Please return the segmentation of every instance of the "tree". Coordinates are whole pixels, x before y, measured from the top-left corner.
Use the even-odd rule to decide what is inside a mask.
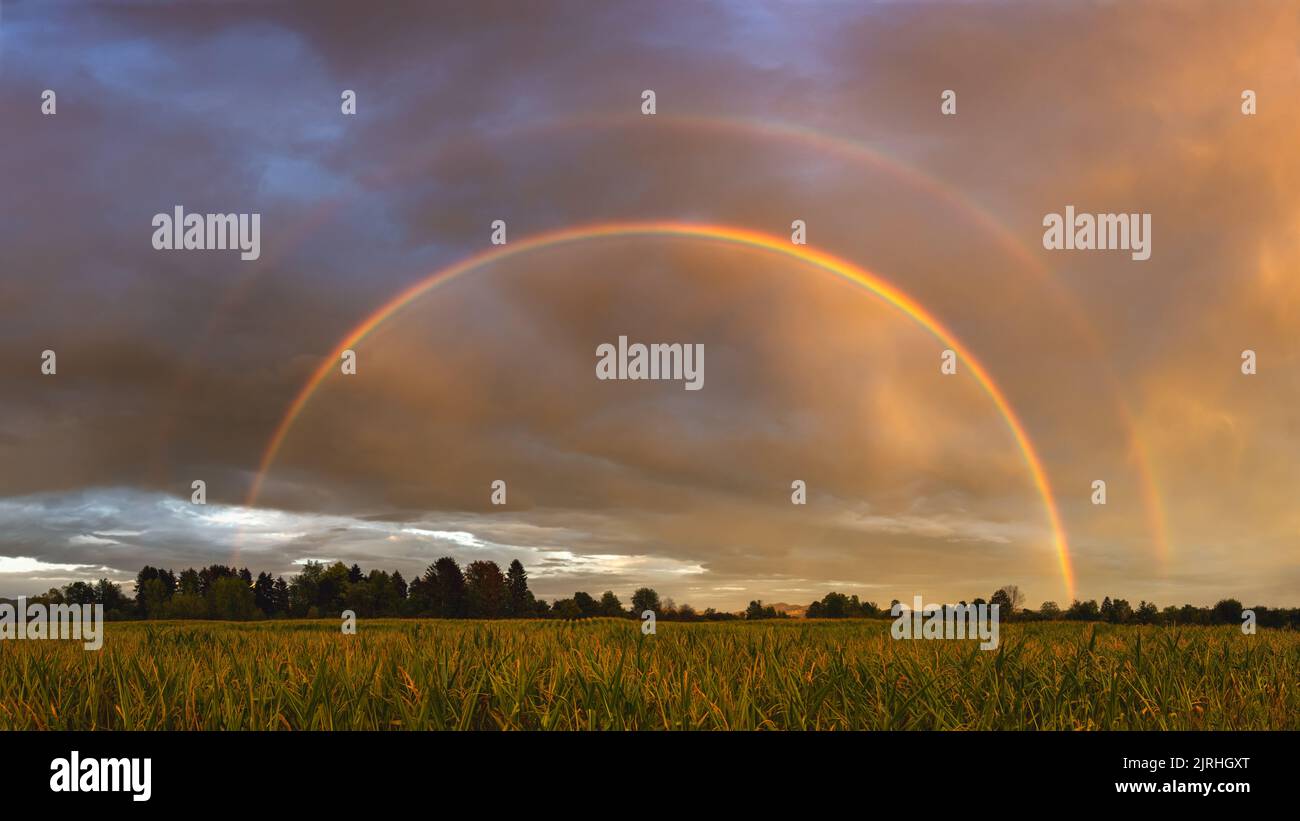
[[[289,587],[281,575],[275,579],[272,597],[273,608],[272,612],[278,615],[287,614],[289,610],[290,597],[289,592]]]
[[[394,571],[391,577],[391,581],[396,597],[400,600],[406,599],[408,595],[408,585],[400,571]]]
[[[827,618],[849,618],[876,617],[880,615],[880,609],[875,602],[861,602],[858,595],[849,596],[833,591],[824,596],[822,600],[812,602],[805,611],[805,617],[810,619]],[[786,614],[773,611],[774,615],[769,617],[786,618]]]
[[[471,563],[467,568],[465,574],[465,589],[469,607],[468,616],[475,618],[499,618],[505,616],[509,602],[509,595],[505,578],[496,562],[479,560]]]
[[[147,618],[152,617],[156,618],[161,616],[162,604],[173,595],[175,584],[175,576],[170,572],[147,565],[137,574],[134,591],[137,611],[140,616]]]
[[[106,614],[112,612],[123,616],[130,608],[129,601],[122,593],[120,585],[112,582],[105,578],[100,578],[93,587],[93,603],[103,605]]]
[[[855,614],[850,612],[850,599],[844,594],[832,591],[822,599],[819,617],[824,618],[844,618]]]
[[[1013,615],[1022,608],[1024,600],[1024,595],[1016,585],[1012,584],[1004,586],[994,593],[990,600],[990,604],[1000,604],[1000,615]]]
[[[1069,620],[1092,621],[1098,620],[1100,616],[1100,610],[1095,600],[1089,600],[1085,602],[1075,600],[1068,609],[1065,614],[1065,618]]]
[[[581,610],[573,599],[561,599],[555,601],[551,608],[551,614],[555,617],[570,620],[581,618],[582,614]]]
[[[214,564],[203,568],[198,572],[199,593],[205,597],[211,591],[217,580],[222,578],[233,577],[238,578],[238,572],[234,568],[221,565]]]
[[[621,617],[627,615],[618,596],[612,591],[605,591],[600,600],[600,611],[601,615],[609,617]]]
[[[1052,620],[1059,618],[1061,614],[1060,608],[1056,602],[1052,601],[1045,601],[1040,607],[1039,612],[1040,616],[1045,619]]]
[[[179,592],[164,604],[163,610],[163,618],[172,619],[205,619],[210,617],[208,605],[204,598],[195,593]]]
[[[397,614],[398,610],[398,598],[390,575],[386,571],[372,569],[363,582],[355,586],[367,588],[368,597],[371,601],[372,615],[384,616]]]
[[[317,595],[313,603],[321,614],[333,616],[340,614],[345,607],[345,598],[350,577],[350,569],[340,561],[331,565],[320,573],[317,584]]]
[[[1210,614],[1211,623],[1222,624],[1239,624],[1242,619],[1243,604],[1238,600],[1229,598],[1218,601],[1214,606]]]
[[[573,601],[578,608],[583,618],[588,618],[600,615],[600,607],[596,600],[586,592],[576,592],[573,597]]]
[[[528,590],[527,574],[521,562],[517,558],[509,564],[506,576],[506,581],[508,592],[508,616],[519,618],[529,616],[533,608],[533,594]]]
[[[147,565],[137,574],[134,591],[138,600],[140,591],[145,582],[153,579],[157,579],[159,575],[159,569]]]
[[[275,583],[269,573],[260,572],[253,586],[254,602],[256,607],[264,614],[268,616],[272,615],[276,612],[274,596]]]
[[[410,584],[408,590],[408,612],[418,615],[428,615],[436,617],[443,617],[442,595],[438,580],[438,568],[436,562],[427,567],[424,573]]]
[[[436,581],[428,580],[429,570],[425,575],[417,577],[409,583],[405,610],[409,614],[418,616],[425,615],[440,615],[435,602]]]
[[[201,592],[199,575],[193,568],[189,568],[181,572],[178,579],[177,588],[178,592],[193,595],[199,595]]]
[[[162,618],[164,608],[168,600],[162,580],[155,576],[137,585],[136,600],[139,613],[143,618]]]
[[[648,610],[658,612],[660,608],[660,602],[659,597],[656,591],[646,586],[635,591],[632,598],[632,617],[639,618],[644,611]]]
[[[357,563],[354,563],[348,571],[348,581],[353,584],[356,584],[360,582],[365,578],[365,574]]]
[[[442,557],[433,564],[435,586],[434,597],[438,610],[437,615],[446,618],[462,618],[466,616],[467,606],[465,595],[466,591],[465,578],[457,562],[452,557]]]
[[[347,582],[344,587],[343,606],[340,611],[344,609],[353,611],[357,616],[368,617],[379,614],[381,610],[377,597],[377,587],[387,587],[390,583],[385,574],[382,585],[371,585],[366,578],[358,582]]]
[[[66,601],[62,590],[58,588],[50,588],[46,593],[33,598],[32,601],[36,603],[48,605],[53,604],[64,604]]]
[[[1135,614],[1135,619],[1142,624],[1153,624],[1157,622],[1159,618],[1159,613],[1154,603],[1143,601],[1140,602]]]
[[[294,576],[288,585],[289,601],[289,612],[291,616],[299,618],[306,617],[312,608],[316,606],[320,585],[324,572],[324,566],[319,562],[308,560],[298,574]]]
[[[214,618],[225,620],[245,620],[253,618],[257,614],[253,591],[236,575],[227,575],[216,579],[213,583],[208,597],[211,603],[211,613]]]

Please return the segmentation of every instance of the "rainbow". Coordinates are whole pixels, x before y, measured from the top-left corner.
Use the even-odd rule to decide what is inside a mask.
[[[320,363],[291,403],[267,444],[245,504],[254,506],[268,472],[291,429],[317,389],[336,368],[344,351],[354,347],[376,328],[433,288],[480,267],[543,248],[610,238],[649,237],[671,237],[735,245],[771,252],[811,265],[861,287],[903,312],[955,352],[993,402],[1008,426],[1024,458],[1033,483],[1043,502],[1066,592],[1073,599],[1075,583],[1068,545],[1053,492],[1042,463],[1023,425],[1004,394],[985,368],[936,317],[905,293],[879,277],[842,258],[803,246],[794,245],[786,238],[731,226],[659,221],[604,223],[556,230],[488,249],[422,278],[393,297],[353,328]]]
[[[780,120],[691,113],[661,113],[650,119],[641,115],[594,112],[513,125],[504,130],[504,138],[511,141],[575,133],[584,134],[597,129],[615,130],[632,128],[673,129],[700,132],[732,139],[762,139],[803,146],[818,154],[823,154],[878,170],[941,201],[978,226],[1015,260],[1035,274],[1048,288],[1076,330],[1103,362],[1107,354],[1104,345],[1077,301],[1042,262],[983,205],[956,188],[855,139]],[[1101,368],[1129,444],[1128,458],[1137,470],[1147,527],[1158,557],[1166,563],[1172,552],[1162,496],[1138,423],[1111,368]],[[397,158],[368,181],[369,186],[384,186],[420,173],[423,156],[406,156]],[[222,301],[196,350],[204,350],[223,314],[240,301],[255,277],[255,270]],[[438,157],[454,156],[461,150],[481,151],[486,134],[480,128],[460,138],[439,143]],[[322,225],[341,204],[341,199],[322,204],[294,231],[299,239]],[[160,431],[160,441],[155,451],[155,469],[160,467],[165,442],[169,439],[174,420],[170,416]],[[188,375],[178,382],[176,394],[183,395],[190,379]],[[497,139],[503,135],[488,133],[487,139]],[[266,259],[260,267],[265,270],[271,261]]]

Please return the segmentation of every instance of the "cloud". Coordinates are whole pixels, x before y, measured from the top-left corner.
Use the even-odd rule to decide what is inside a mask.
[[[577,583],[628,589],[648,582],[699,606],[737,607],[741,598],[854,586],[937,600],[969,599],[1010,581],[1044,599],[1064,596],[1041,504],[1003,418],[964,368],[953,380],[937,375],[941,342],[868,294],[792,261],[746,250],[663,238],[573,243],[494,264],[434,289],[360,343],[358,375],[328,379],[293,426],[255,508],[244,504],[268,441],[305,380],[343,335],[403,288],[486,245],[490,220],[507,219],[511,239],[575,223],[646,218],[726,223],[783,236],[794,218],[807,220],[811,244],[861,263],[917,298],[980,357],[1023,421],[1056,488],[1083,595],[1201,601],[1220,593],[1294,603],[1286,582],[1297,519],[1296,337],[1299,177],[1295,14],[1273,4],[1201,4],[1177,18],[1144,6],[953,6],[940,16],[905,4],[797,9],[767,4],[414,5],[382,15],[328,3],[186,7],[161,16],[150,6],[6,9],[1,167],[13,217],[0,224],[0,502],[1,548],[70,578],[235,560],[285,574],[313,555],[416,571],[441,554],[523,560],[547,594],[568,595]],[[1065,206],[1153,214],[1152,260],[1040,250],[1041,217]],[[251,264],[218,254],[153,252],[149,218],[180,203],[189,210],[262,213],[263,258]],[[619,337],[705,344],[706,390],[594,380],[594,347]],[[1170,531],[1171,555],[1159,556],[1139,456],[1145,449]],[[32,89],[57,88],[60,113],[41,117]],[[1243,87],[1260,93],[1260,115],[1244,118],[1236,108]],[[1236,367],[1243,348],[1258,351],[1261,373],[1245,378]],[[58,352],[58,376],[41,376],[37,357],[48,347]],[[1,571],[0,586],[27,593],[25,571]],[[660,115],[639,116],[642,89],[657,90]],[[338,113],[341,89],[358,91],[357,117]],[[208,482],[208,508],[188,504],[192,480]],[[958,91],[957,117],[938,114],[942,89]],[[809,505],[789,504],[794,478],[808,482]],[[509,504],[490,505],[492,480],[508,481]],[[1088,502],[1095,478],[1110,486],[1105,508]]]

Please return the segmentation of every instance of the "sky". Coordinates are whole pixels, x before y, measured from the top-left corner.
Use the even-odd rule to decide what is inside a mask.
[[[1300,604],[1300,231],[1300,13],[1282,4],[747,3],[702,3],[124,4],[3,3],[0,21],[0,595],[34,594],[79,578],[131,582],[139,568],[230,563],[288,576],[313,558],[417,574],[440,556],[525,563],[534,592],[547,598],[650,586],[679,603],[735,611],[751,600],[805,604],[834,589],[874,601],[959,601],[1016,583],[1030,603],[1110,596],[1174,603]],[[789,254],[684,235],[595,236],[492,257],[492,221],[506,221],[508,248],[537,235],[593,224],[652,221],[721,226],[789,242],[794,219],[807,224],[807,248],[845,261],[905,294],[952,334],[946,341],[880,295]],[[618,340],[704,345],[705,386],[596,379],[596,349]],[[1072,204],[1079,212],[1151,214],[1151,255],[1044,249],[1043,218]],[[216,250],[155,250],[151,219],[180,205],[189,213],[260,213],[261,257]],[[330,371],[266,454],[296,397],[349,332],[406,289],[449,266],[483,253],[486,261],[422,293],[356,343],[357,373]],[[1045,494],[1008,420],[968,360],[941,374],[941,352],[954,346],[983,366],[1043,468]],[[1050,517],[1057,508],[1073,575],[1064,575]],[[206,482],[206,505],[191,503],[192,481]],[[41,373],[43,351],[57,353],[56,374]],[[341,112],[343,90],[356,92],[356,114]],[[943,91],[956,92],[956,114],[940,111]],[[807,485],[806,505],[791,503],[795,479]],[[1241,112],[1245,89],[1256,92],[1257,113]],[[506,504],[490,501],[495,480],[506,482]],[[1241,372],[1246,349],[1256,352],[1257,373]],[[641,113],[644,90],[655,91],[655,114]]]

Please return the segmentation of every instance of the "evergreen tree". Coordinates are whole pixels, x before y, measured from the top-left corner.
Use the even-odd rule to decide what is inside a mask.
[[[527,574],[521,562],[516,558],[509,565],[506,577],[506,581],[509,597],[509,616],[518,618],[530,615],[533,608],[532,595],[528,588],[527,579]]]
[[[282,576],[276,578],[273,588],[272,599],[272,614],[287,614],[289,610],[289,604],[290,598],[288,585],[285,581]]]
[[[274,588],[276,584],[268,572],[260,572],[253,586],[255,606],[264,614],[269,616],[275,614]]]
[[[177,587],[179,593],[189,595],[196,595],[201,594],[199,574],[192,568],[188,568],[179,575]]]
[[[434,577],[437,614],[445,618],[462,618],[467,615],[466,590],[465,578],[457,562],[452,557],[442,557],[435,562],[431,569],[435,571]]]

